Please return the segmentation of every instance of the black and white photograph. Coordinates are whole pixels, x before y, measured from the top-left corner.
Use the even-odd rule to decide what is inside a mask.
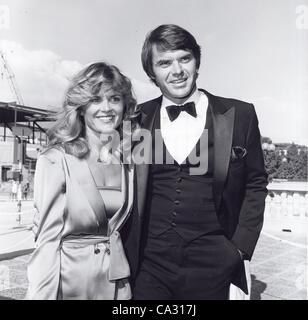
[[[119,300],[126,304],[115,303],[109,315],[159,316],[163,315],[199,316],[194,303],[169,306],[129,308],[140,301],[261,300],[308,300],[307,281],[308,193],[307,170],[308,140],[308,0],[302,0],[89,0],[0,0],[0,300]]]

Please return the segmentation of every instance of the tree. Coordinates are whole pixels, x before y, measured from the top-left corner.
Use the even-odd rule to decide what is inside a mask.
[[[307,181],[307,147],[303,150],[302,146],[299,153],[299,146],[293,143],[287,147],[287,155],[281,155],[276,151],[268,150],[264,150],[264,155],[265,165],[267,172],[269,176],[269,181],[275,178],[280,179]],[[264,139],[268,139],[266,141],[267,144],[270,139],[265,137]]]
[[[261,141],[262,145],[264,143],[272,144],[272,140],[268,137],[261,137]]]

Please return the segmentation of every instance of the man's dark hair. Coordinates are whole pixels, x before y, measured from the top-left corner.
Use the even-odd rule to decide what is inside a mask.
[[[159,26],[148,34],[143,45],[141,57],[144,70],[155,84],[155,76],[153,71],[152,58],[152,49],[155,44],[158,50],[164,51],[181,50],[186,50],[191,52],[196,60],[196,66],[198,70],[200,65],[201,51],[201,47],[197,43],[195,38],[186,30],[176,25],[172,24],[165,24]]]

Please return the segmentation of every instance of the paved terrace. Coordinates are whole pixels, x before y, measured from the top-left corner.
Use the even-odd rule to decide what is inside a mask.
[[[266,219],[263,230],[251,263],[252,285],[252,289],[251,300],[307,300],[307,216],[306,218],[290,219]],[[31,230],[31,220],[32,216],[28,213],[32,206],[32,201],[23,202],[22,211],[26,213],[21,216],[20,224],[16,219],[16,202],[0,201],[0,299],[24,299],[28,284],[26,274],[26,268],[30,253],[33,247],[33,238]]]

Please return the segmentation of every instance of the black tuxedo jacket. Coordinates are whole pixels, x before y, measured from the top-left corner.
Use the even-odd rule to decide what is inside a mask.
[[[207,95],[209,102],[209,107],[212,113],[214,130],[214,172],[213,189],[215,205],[218,219],[227,236],[235,245],[239,249],[247,254],[247,258],[250,260],[254,251],[263,223],[263,218],[267,188],[267,174],[265,170],[263,154],[261,146],[261,140],[256,113],[253,105],[242,101],[215,96],[201,89]],[[140,238],[145,212],[149,164],[136,164],[135,204],[132,214],[122,233],[123,239],[131,269],[132,279],[136,275],[139,259]],[[160,109],[162,97],[140,104],[141,114],[141,127],[152,131],[155,115]],[[244,282],[239,279],[239,285]]]

